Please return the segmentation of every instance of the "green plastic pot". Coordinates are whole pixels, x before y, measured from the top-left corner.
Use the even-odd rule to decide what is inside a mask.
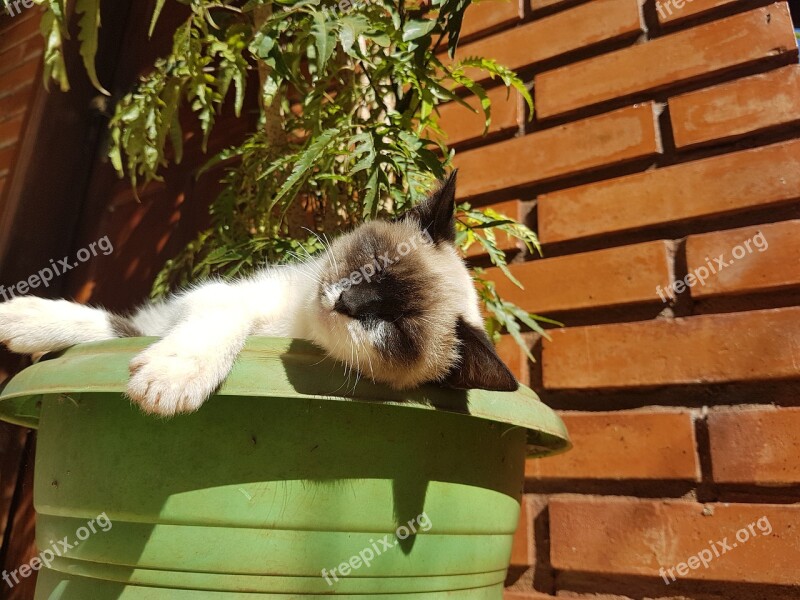
[[[509,561],[523,484],[525,456],[553,454],[570,446],[561,420],[526,387],[515,393],[461,392],[428,387],[405,393],[345,377],[341,366],[325,359],[321,351],[302,341],[252,337],[222,389],[196,413],[167,420],[145,416],[123,396],[130,358],[155,340],[133,338],[77,346],[28,368],[10,381],[0,396],[2,419],[39,428],[34,491],[39,551],[59,546],[59,540],[78,542],[39,570],[36,600],[235,600],[339,597],[409,599],[499,599]],[[88,534],[87,523],[103,513],[112,525]]]

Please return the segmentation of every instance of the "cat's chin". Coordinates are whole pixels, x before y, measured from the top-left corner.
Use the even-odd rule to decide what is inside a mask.
[[[336,347],[341,345],[342,341],[341,336],[345,336],[349,338],[349,335],[341,324],[337,322],[340,315],[331,310],[326,309],[322,304],[315,306],[312,312],[309,326],[305,337],[313,341],[331,356],[338,359],[335,352]]]
[[[374,376],[370,366],[379,360],[373,354],[372,346],[366,339],[359,342],[355,339],[358,334],[350,329],[357,326],[356,321],[334,311],[327,311],[323,308],[318,312],[317,319],[318,330],[314,331],[312,339],[319,346],[332,358],[349,366],[354,367],[365,377],[377,382],[379,378]]]

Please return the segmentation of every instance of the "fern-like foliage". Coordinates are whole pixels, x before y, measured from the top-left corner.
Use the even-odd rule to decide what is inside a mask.
[[[117,105],[111,124],[111,161],[120,174],[129,176],[135,186],[159,179],[161,169],[182,157],[181,107],[190,109],[207,141],[222,107],[232,102],[237,114],[242,110],[246,85],[260,85],[261,117],[259,125],[242,144],[211,158],[203,170],[227,164],[223,191],[211,207],[212,225],[163,268],[152,289],[155,298],[194,280],[212,275],[231,277],[261,265],[319,251],[321,236],[366,219],[397,214],[419,202],[448,168],[452,156],[439,125],[439,106],[456,101],[472,109],[465,96],[475,95],[487,131],[491,121],[491,103],[480,81],[491,77],[518,91],[532,108],[531,94],[514,72],[485,57],[454,58],[463,16],[471,0],[241,0],[222,4],[216,0],[170,0],[187,6],[187,18],[173,33],[172,49]],[[68,87],[61,49],[72,1],[78,17],[81,53],[95,87],[102,88],[94,73],[101,0],[36,0],[45,5],[45,76]],[[504,252],[497,246],[496,231],[520,240],[531,253],[540,250],[535,234],[527,227],[495,212],[462,207],[458,240],[462,247],[480,243],[493,263],[513,280]],[[491,316],[488,328],[495,333],[505,329],[521,342],[522,326],[541,331],[537,318],[498,297],[493,285],[476,269],[477,286]],[[159,17],[167,0],[157,0],[150,24],[151,35],[160,26]]]

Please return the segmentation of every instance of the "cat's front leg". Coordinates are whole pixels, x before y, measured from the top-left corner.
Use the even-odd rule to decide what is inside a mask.
[[[61,350],[75,344],[112,339],[120,335],[115,329],[115,317],[102,309],[89,307],[65,300],[53,300],[30,296],[16,298],[0,304],[0,342],[14,352],[21,354],[35,354]]]
[[[187,303],[187,315],[165,337],[143,351],[131,361],[127,395],[147,413],[168,416],[196,411],[214,392],[228,375],[252,328],[252,319],[246,310],[221,298],[215,298],[212,303],[193,301]]]
[[[166,416],[196,411],[214,392],[229,373],[238,354],[243,346],[246,334],[235,340],[225,339],[214,340],[210,338],[193,341],[185,336],[172,334],[157,342],[136,356],[130,363],[130,377],[127,388],[127,395],[146,412]]]

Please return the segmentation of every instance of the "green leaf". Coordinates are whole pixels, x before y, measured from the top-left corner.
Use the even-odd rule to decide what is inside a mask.
[[[166,0],[156,0],[156,2],[151,20],[149,29],[148,36],[152,38],[155,27],[164,6]]]
[[[330,23],[323,12],[314,12],[314,22],[312,30],[315,39],[316,49],[316,62],[318,74],[321,74],[324,70],[333,53],[335,46],[335,38],[333,35],[335,24]]]
[[[365,33],[365,36],[377,45],[384,48],[389,48],[392,43],[391,37],[387,33],[379,31],[375,31],[373,32]]]
[[[479,57],[468,57],[458,62],[455,70],[472,67],[485,71],[493,79],[498,76],[507,87],[513,88],[518,91],[525,101],[529,109],[529,119],[532,119],[534,112],[533,98],[524,83],[515,72],[508,68],[498,64],[495,60]]]
[[[120,142],[121,130],[117,127],[112,127],[111,132],[112,143],[109,152],[109,157],[114,168],[120,177],[124,177],[124,172],[122,156],[122,150]]]
[[[70,89],[63,54],[63,39],[67,34],[64,18],[64,0],[48,0],[48,7],[42,16],[40,23],[40,31],[44,40],[43,63],[44,61],[43,78],[45,88],[49,89],[50,80],[57,82],[61,90],[65,92]]]
[[[261,59],[265,59],[269,57],[270,53],[275,45],[275,39],[261,31],[256,33],[256,34],[250,46],[250,51],[257,57]]]
[[[351,175],[372,167],[376,159],[376,151],[373,136],[366,132],[352,137],[349,143],[354,146],[353,155],[360,160],[350,170]]]
[[[404,42],[418,39],[427,35],[433,30],[437,23],[436,19],[428,19],[424,20],[412,20],[408,21],[403,29],[403,34],[402,38]]]
[[[173,115],[173,120],[172,125],[170,128],[170,140],[174,150],[174,157],[175,163],[179,164],[182,162],[183,154],[183,134],[178,112],[176,110]]]
[[[364,33],[369,28],[369,22],[363,15],[354,15],[352,16],[345,16],[340,19],[339,39],[345,53],[351,56],[358,58],[358,53],[354,49],[358,37]]]
[[[542,316],[534,315],[515,305],[509,302],[506,302],[507,309],[518,319],[532,330],[540,334],[549,340],[551,335],[539,324],[542,322],[559,326],[563,326],[563,323]]]
[[[75,10],[80,15],[78,23],[80,30],[78,36],[80,43],[80,51],[87,74],[94,87],[103,94],[111,96],[109,92],[101,85],[98,79],[95,66],[95,61],[98,45],[98,38],[100,23],[100,0],[77,0]]]
[[[271,207],[273,207],[304,178],[309,177],[314,166],[314,163],[340,133],[339,128],[333,128],[324,131],[312,141],[299,156],[289,177],[283,184],[271,203]]]
[[[374,168],[369,178],[365,187],[365,194],[363,202],[363,208],[362,212],[363,216],[368,216],[373,214],[378,196],[378,179],[380,172],[379,168]]]

